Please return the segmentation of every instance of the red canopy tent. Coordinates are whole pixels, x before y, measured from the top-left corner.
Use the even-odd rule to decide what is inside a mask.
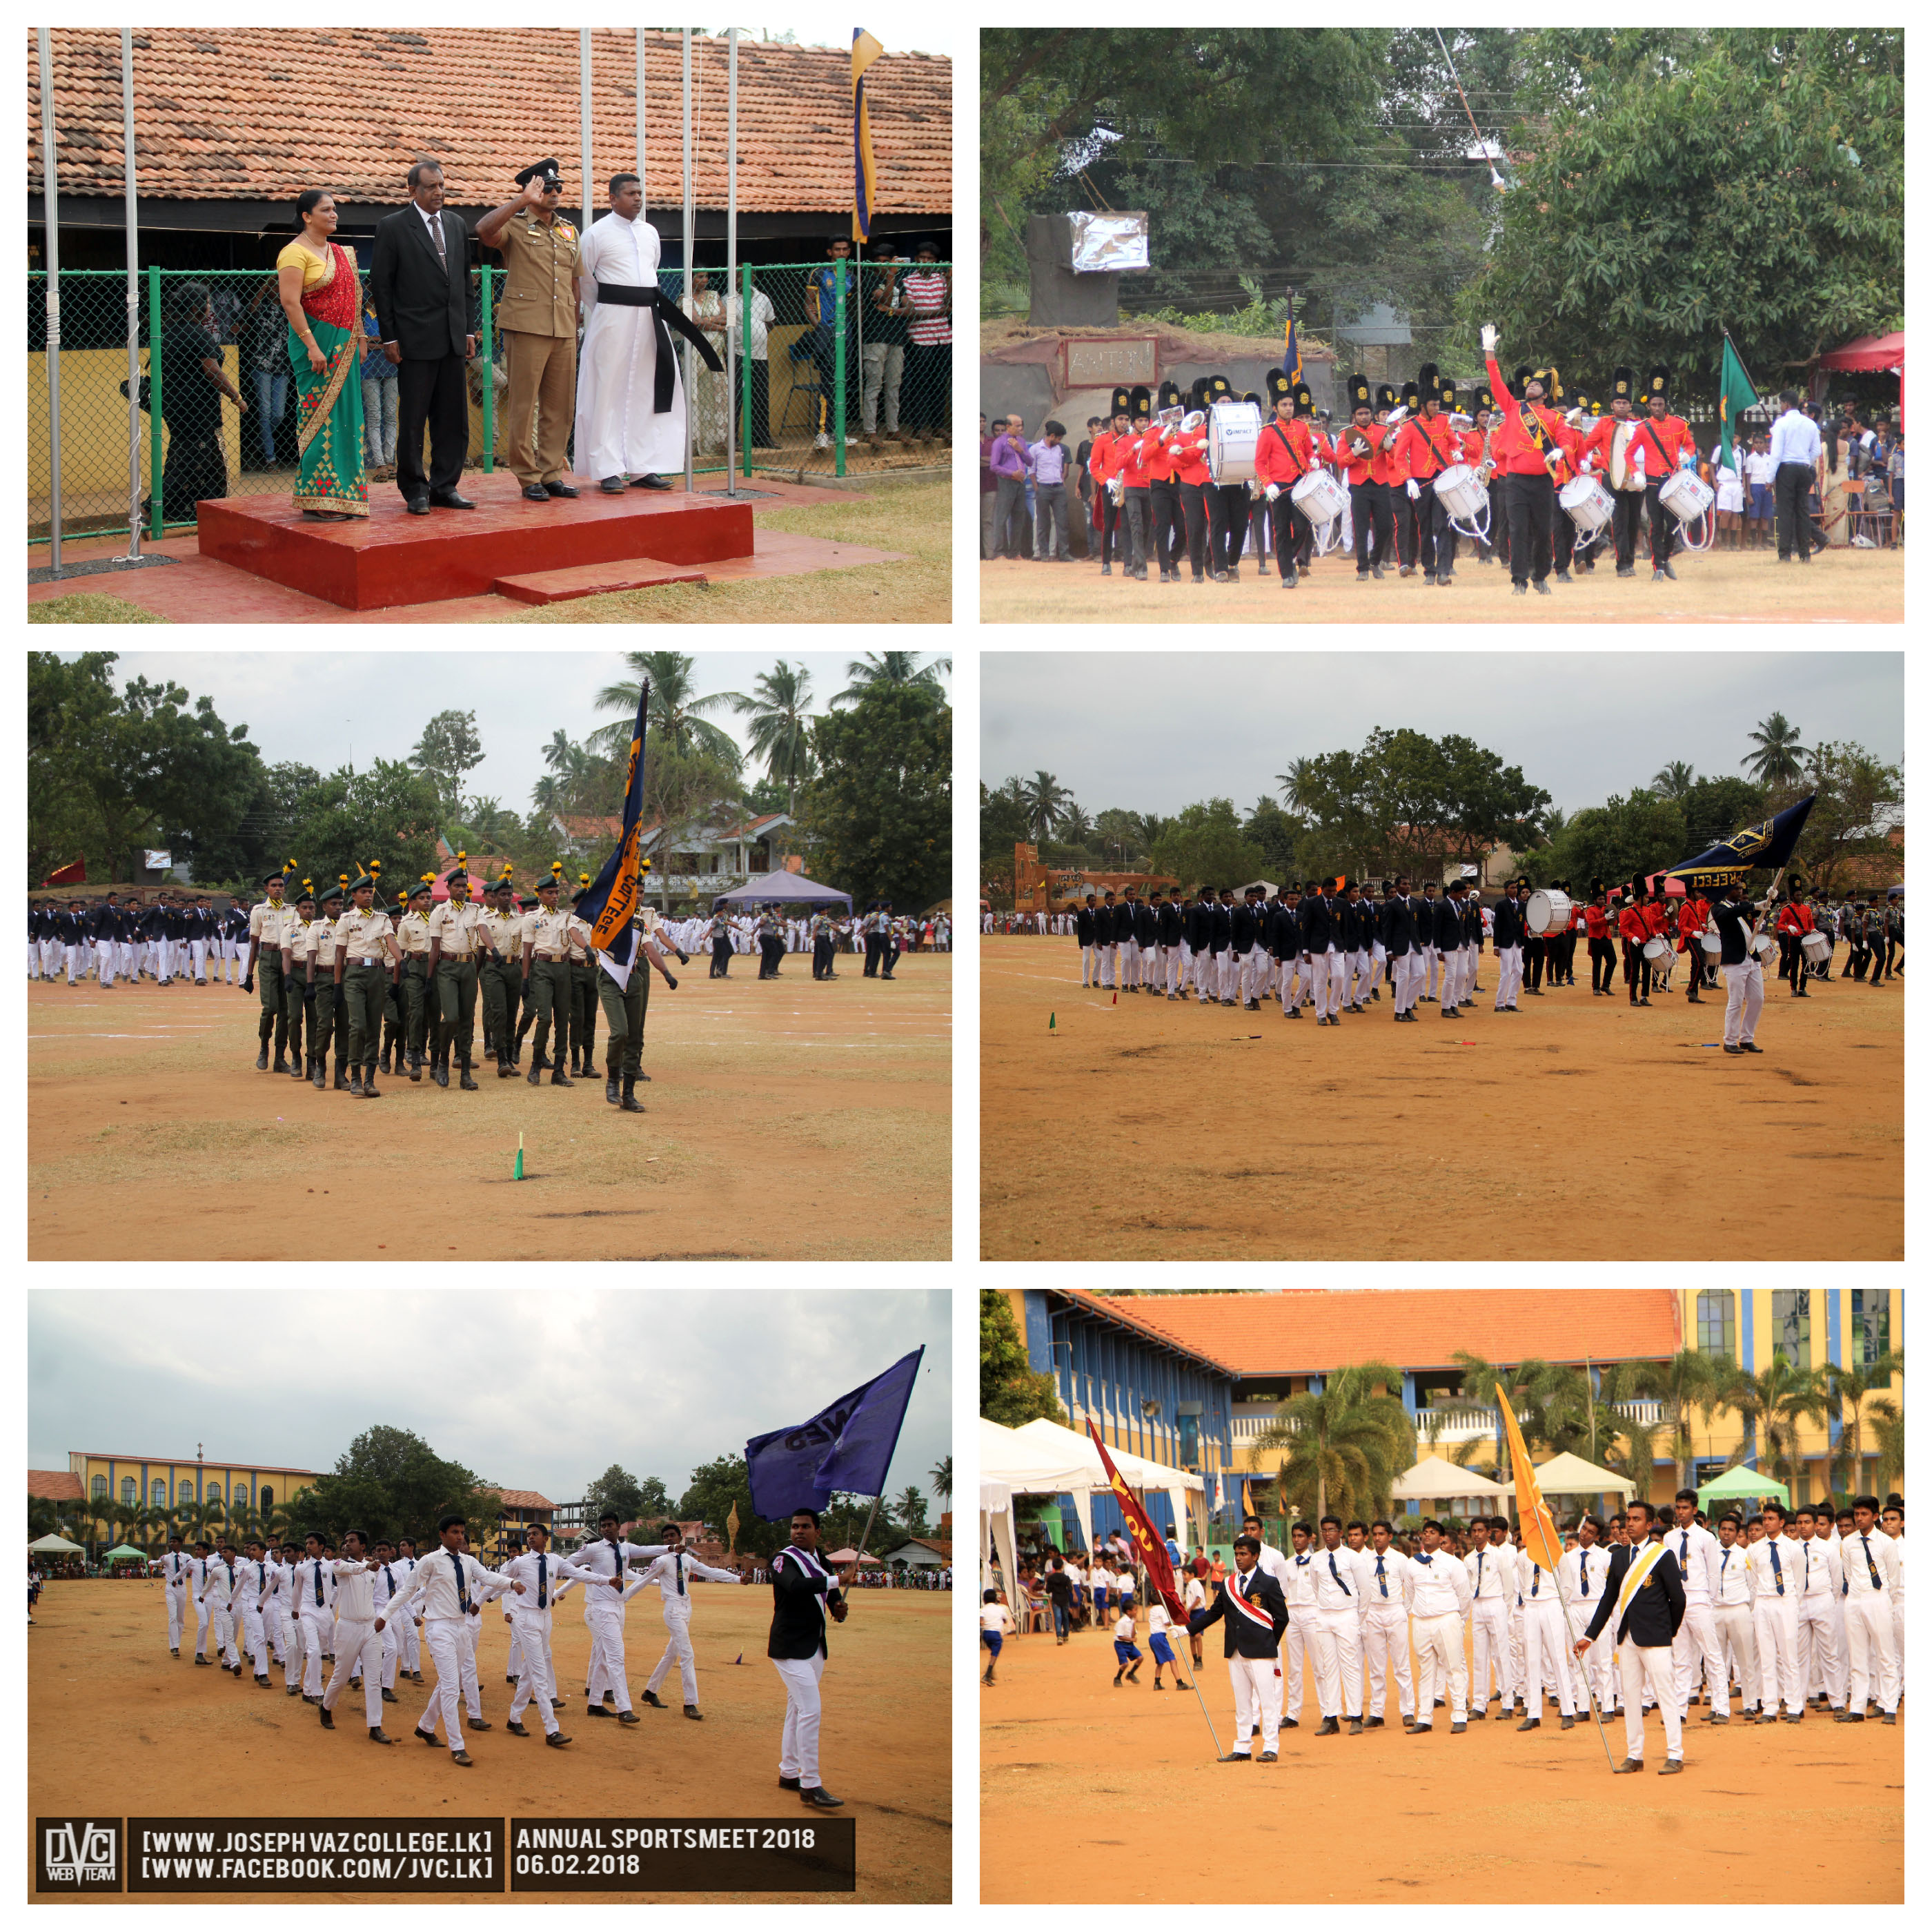
[[[1905,337],[1903,331],[1858,338],[1820,357],[1817,366],[1822,370],[1836,370],[1852,373],[1870,373],[1889,370],[1899,378],[1899,422],[1903,428],[1904,382]]]

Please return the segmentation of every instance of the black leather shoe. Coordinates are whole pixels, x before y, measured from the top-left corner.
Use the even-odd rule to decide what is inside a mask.
[[[671,489],[672,485],[657,474],[652,472],[632,478],[630,487],[654,490],[667,491]]]
[[[602,479],[598,487],[600,493],[614,495],[622,495],[626,487],[625,478],[620,476]]]
[[[335,1728],[332,1712],[325,1706],[320,1710],[321,1728],[332,1730]]]
[[[470,1730],[478,1731],[486,1731],[494,1727],[488,1722],[479,1718],[468,1720]]]
[[[581,494],[576,487],[553,481],[542,486],[547,495],[551,498],[574,499]]]
[[[510,1734],[521,1736],[527,1736],[529,1733],[524,1725],[516,1720],[510,1720],[506,1723],[506,1730]]]
[[[1318,1736],[1322,1736],[1339,1734],[1340,1726],[1338,1720],[1332,1716],[1324,1718],[1315,1735]]]
[[[595,1704],[586,1706],[586,1716],[591,1718],[609,1718],[613,1714],[602,1706]]]
[[[616,1713],[617,1720],[622,1724],[635,1725],[641,1721],[634,1711],[626,1711]]]
[[[372,1743],[392,1747],[398,1741],[388,1736],[380,1726],[370,1727],[368,1732],[369,1739]]]
[[[668,1708],[654,1691],[646,1689],[642,1694],[643,1702],[653,1708]]]
[[[695,1706],[688,1705],[683,1707],[683,1714],[688,1720],[699,1721],[703,1720],[701,1712]]]
[[[434,506],[459,510],[474,508],[476,506],[472,500],[465,498],[454,490],[446,492],[432,492],[428,500]]]
[[[381,1700],[386,1702],[394,1703],[400,1702],[394,1693],[386,1688],[383,1688],[380,1693]]]
[[[416,516],[426,516],[429,512],[429,502],[427,497],[406,499],[405,508],[408,514]]]
[[[524,487],[521,494],[525,500],[547,504],[550,500],[549,494],[542,484],[533,484]]]
[[[781,1788],[796,1791],[800,1790],[800,1780],[797,1776],[788,1777],[782,1774],[778,1782]]]
[[[822,1786],[806,1789],[801,1787],[800,1795],[802,1802],[815,1808],[829,1810],[842,1808],[844,1802],[832,1796]]]

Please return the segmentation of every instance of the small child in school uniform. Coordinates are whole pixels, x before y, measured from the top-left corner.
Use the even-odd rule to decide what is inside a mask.
[[[1171,1627],[1171,1616],[1156,1592],[1152,1596],[1148,1612],[1150,1626],[1150,1647],[1156,1666],[1153,1688],[1157,1690],[1166,1688],[1160,1679],[1163,1666],[1172,1667],[1175,1688],[1189,1688],[1180,1678],[1178,1663],[1167,1633]]]
[[[983,1592],[981,1642],[988,1652],[988,1660],[982,1682],[990,1686],[994,1682],[994,1670],[1003,1647],[1004,1634],[1016,1628],[1007,1609],[1000,1602],[998,1591],[989,1588]]]
[[[1143,1655],[1134,1642],[1135,1620],[1131,1611],[1123,1612],[1114,1626],[1114,1637],[1118,1666],[1113,1683],[1118,1688],[1124,1672],[1128,1682],[1136,1682]]]

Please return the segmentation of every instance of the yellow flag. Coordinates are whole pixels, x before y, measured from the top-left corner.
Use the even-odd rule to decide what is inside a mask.
[[[1496,1388],[1506,1430],[1515,1477],[1522,1546],[1534,1562],[1554,1575],[1563,1552],[1550,1510],[1543,1498],[1511,1402],[1499,1383]]]
[[[854,30],[851,53],[854,180],[853,226],[854,242],[867,242],[876,206],[877,178],[869,128],[869,116],[865,96],[864,76],[868,68],[884,52],[881,42],[863,28]]]

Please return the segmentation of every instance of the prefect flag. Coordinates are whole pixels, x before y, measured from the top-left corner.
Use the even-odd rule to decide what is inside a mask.
[[[753,1438],[746,1446],[752,1501],[760,1516],[781,1522],[797,1508],[824,1508],[835,1490],[871,1496],[880,1494],[923,1352],[923,1345],[880,1375],[832,1402],[807,1421]]]
[[[1544,1502],[1510,1399],[1498,1383],[1497,1388],[1516,1478],[1518,1508],[1523,1547],[1535,1563],[1554,1576],[1563,1552],[1551,1512]]]
[[[1180,1595],[1163,1538],[1156,1534],[1143,1508],[1117,1469],[1090,1417],[1088,1426],[1113,1492],[1121,1508],[1129,1533],[1151,1582],[1172,1618],[1184,1625],[1188,1615]]]

